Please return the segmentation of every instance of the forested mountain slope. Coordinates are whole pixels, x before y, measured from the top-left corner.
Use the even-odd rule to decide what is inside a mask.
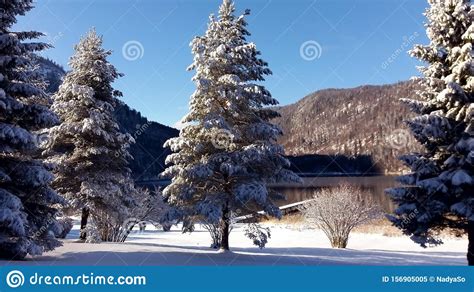
[[[384,172],[397,172],[402,170],[402,164],[397,160],[398,155],[417,149],[416,141],[412,139],[403,121],[412,115],[406,106],[400,102],[399,98],[413,97],[417,86],[412,82],[401,82],[396,84],[377,86],[371,86],[367,85],[349,89],[328,89],[317,91],[290,105],[280,107],[279,111],[282,116],[275,120],[283,129],[284,135],[280,140],[288,155],[322,154],[355,156],[370,155],[377,166]]]

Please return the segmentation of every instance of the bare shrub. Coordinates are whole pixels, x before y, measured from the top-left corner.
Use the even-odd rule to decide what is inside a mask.
[[[144,232],[148,223],[149,223],[157,228],[160,224],[166,232],[171,229],[172,223],[163,221],[163,216],[170,208],[165,201],[159,188],[156,188],[152,191],[145,189],[138,189],[134,194],[134,198],[136,202],[135,208],[131,209],[130,213],[132,217],[128,218],[122,225],[124,227],[119,241],[124,242],[135,226],[139,227],[140,232]]]
[[[229,234],[230,234],[237,220],[237,218],[238,212],[230,212],[229,218],[222,219],[217,222],[211,222],[205,221],[201,222],[203,228],[208,231],[211,237],[212,242],[211,243],[210,248],[217,249],[221,248],[222,234],[223,230],[222,225],[226,222],[223,220],[226,220],[229,224]]]
[[[209,232],[212,241],[210,247],[214,249],[219,249],[221,245],[220,243],[222,236],[220,223],[206,223],[206,222],[202,224],[203,228],[207,230]]]
[[[118,212],[107,212],[105,207],[92,209],[90,218],[85,231],[87,235],[86,242],[94,243],[103,241],[110,242],[124,242],[133,231],[134,227],[139,227],[140,231],[144,231],[148,222],[156,227],[158,227],[164,213],[169,207],[164,201],[161,193],[159,189],[153,191],[137,188],[131,184],[128,190],[128,195],[132,200],[127,206],[123,205],[118,207],[123,208]],[[166,225],[169,230],[172,223],[169,223],[170,226]]]
[[[218,223],[202,222],[202,227],[209,232],[212,241],[210,247],[211,248],[215,249],[219,249],[221,247],[222,233],[222,225],[225,223],[221,219]],[[231,224],[229,228],[229,234],[230,234],[233,228],[233,224],[236,222],[231,221],[230,224]]]
[[[300,209],[308,223],[313,224],[324,232],[330,241],[332,247],[339,248],[346,248],[350,232],[357,226],[370,221],[381,217],[382,213],[379,207],[374,202],[369,195],[364,194],[361,189],[347,184],[343,184],[338,187],[323,189],[316,192],[312,200],[304,204]]]

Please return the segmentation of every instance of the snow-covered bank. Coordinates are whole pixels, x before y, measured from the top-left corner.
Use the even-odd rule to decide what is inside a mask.
[[[445,244],[437,247],[424,249],[415,244],[408,237],[389,237],[378,234],[368,234],[356,233],[352,234],[347,250],[332,249],[323,233],[319,231],[304,229],[299,230],[284,226],[272,226],[272,236],[266,248],[261,250],[253,246],[250,240],[244,236],[243,227],[237,226],[230,235],[232,253],[220,253],[209,248],[210,238],[207,232],[198,228],[193,234],[182,234],[176,226],[170,233],[159,230],[151,230],[138,234],[132,234],[127,242],[122,244],[103,243],[99,244],[88,244],[75,242],[78,234],[78,229],[76,225],[62,247],[38,257],[28,257],[26,261],[16,261],[12,262],[0,261],[0,265],[163,265],[466,265],[465,251],[467,247],[467,239],[452,239],[446,240]]]

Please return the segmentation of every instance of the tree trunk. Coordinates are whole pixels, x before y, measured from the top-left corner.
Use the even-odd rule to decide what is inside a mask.
[[[163,231],[167,232],[171,230],[172,225],[168,223],[163,223],[162,226]]]
[[[90,211],[88,207],[84,207],[82,210],[81,220],[80,233],[80,238],[81,240],[85,240],[87,236],[86,232],[86,228],[89,215]]]
[[[227,204],[224,208],[223,213],[223,219],[221,223],[221,237],[220,250],[226,251],[230,250],[229,245],[230,222],[230,211],[228,207],[228,205]]]
[[[469,267],[470,266],[474,266],[474,221],[468,221],[468,245],[467,259]]]
[[[143,222],[139,222],[139,229],[141,232],[146,230],[146,222],[142,221]]]

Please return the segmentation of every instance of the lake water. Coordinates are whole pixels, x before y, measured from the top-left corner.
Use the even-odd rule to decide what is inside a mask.
[[[366,177],[303,177],[303,184],[287,185],[280,185],[273,187],[287,196],[287,200],[278,202],[279,206],[303,201],[312,198],[315,193],[322,188],[335,187],[343,183],[347,183],[361,188],[367,195],[372,197],[375,203],[377,203],[384,211],[389,212],[394,210],[395,206],[388,196],[383,192],[387,188],[397,186],[398,184],[395,180],[396,176],[370,176]]]

